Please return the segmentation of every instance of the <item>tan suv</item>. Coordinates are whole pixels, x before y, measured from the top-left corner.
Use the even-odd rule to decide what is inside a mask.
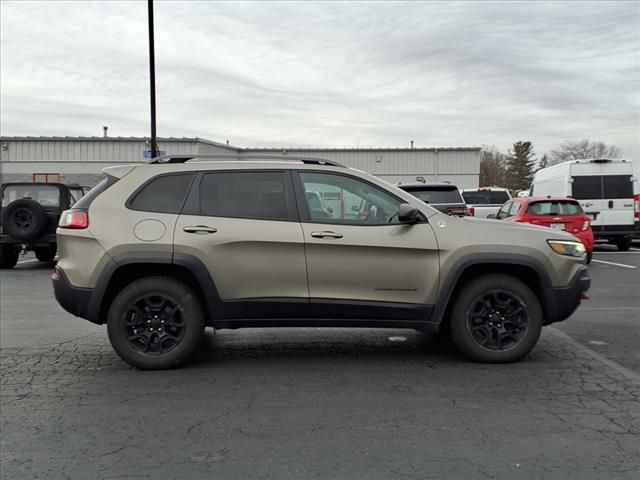
[[[106,168],[106,178],[62,217],[57,231],[59,259],[52,279],[57,300],[68,312],[99,324],[106,323],[111,344],[124,361],[143,369],[175,367],[195,351],[207,326],[220,328],[306,326],[387,327],[449,332],[458,348],[472,360],[487,362],[514,362],[532,351],[543,326],[569,317],[590,285],[583,245],[568,233],[544,228],[445,215],[398,188],[365,173],[327,160],[286,157],[165,156],[143,165]]]

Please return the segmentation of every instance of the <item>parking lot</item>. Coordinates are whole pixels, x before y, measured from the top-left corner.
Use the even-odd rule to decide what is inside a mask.
[[[1,271],[0,341],[1,353],[1,477],[8,479],[136,479],[237,478],[426,479],[430,478],[589,479],[640,479],[640,245],[635,244],[631,251],[622,253],[606,246],[599,247],[590,268],[593,279],[591,298],[567,321],[545,329],[537,347],[527,359],[517,364],[487,365],[469,363],[437,337],[408,330],[326,329],[247,330],[210,332],[196,360],[184,368],[171,371],[143,372],[129,367],[116,356],[108,342],[105,328],[68,315],[55,302],[50,286],[51,265],[25,258],[14,270]]]

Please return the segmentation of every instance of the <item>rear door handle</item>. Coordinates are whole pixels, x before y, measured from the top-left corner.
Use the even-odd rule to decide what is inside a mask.
[[[312,231],[311,236],[317,238],[341,238],[344,236],[341,234],[330,231],[320,231],[318,232],[313,232]]]
[[[204,225],[198,225],[194,226],[184,226],[183,231],[187,233],[204,234],[216,233],[218,229]]]
[[[613,200],[609,200],[608,205],[609,208],[613,208],[614,207],[614,203]]]

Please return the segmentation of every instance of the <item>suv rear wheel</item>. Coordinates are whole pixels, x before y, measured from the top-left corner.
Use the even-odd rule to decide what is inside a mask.
[[[530,288],[518,279],[507,275],[494,274],[478,277],[468,283],[456,298],[450,321],[452,338],[457,347],[468,357],[475,361],[494,363],[513,362],[519,360],[530,352],[537,342],[543,323],[542,309],[536,296]]]
[[[107,318],[107,328],[110,341],[114,349],[121,358],[129,364],[142,369],[161,369],[175,367],[192,355],[202,340],[204,333],[204,319],[199,300],[188,286],[169,277],[148,277],[133,282],[122,290],[116,297],[109,310]]]
[[[0,268],[13,268],[17,263],[20,254],[20,250],[10,245],[0,245]]]

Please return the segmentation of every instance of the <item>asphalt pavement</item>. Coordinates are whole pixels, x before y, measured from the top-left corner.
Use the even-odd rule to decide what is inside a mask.
[[[26,259],[14,270],[0,272],[0,478],[5,479],[299,479],[635,479],[640,478],[640,299],[640,249],[621,254],[602,247],[590,269],[593,279],[592,297],[567,321],[544,329],[540,342],[528,358],[513,365],[485,365],[468,362],[438,337],[409,330],[349,329],[256,329],[210,332],[196,358],[183,369],[146,373],[127,366],[112,351],[104,328],[66,314],[53,299],[49,279],[51,266]]]

